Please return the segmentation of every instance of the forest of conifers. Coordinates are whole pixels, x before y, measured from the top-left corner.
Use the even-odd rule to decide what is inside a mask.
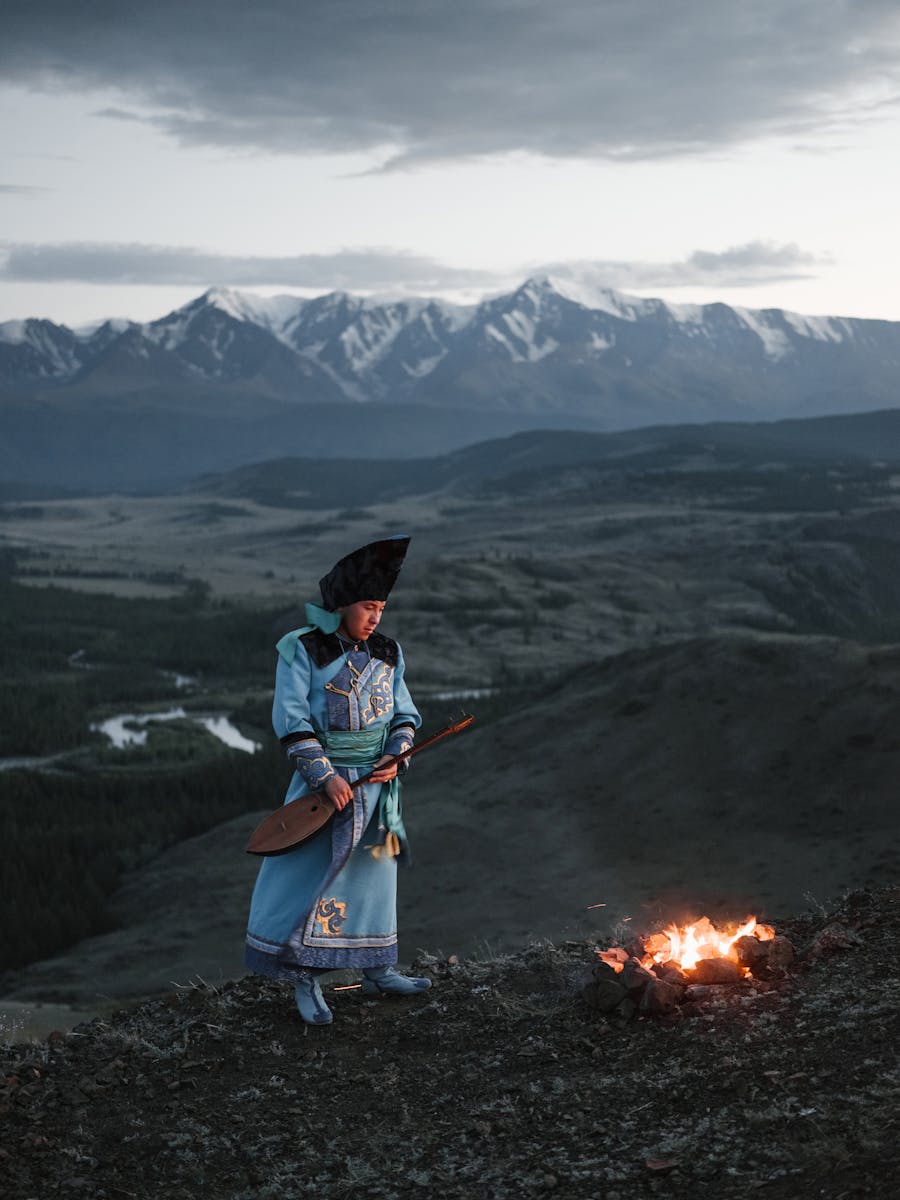
[[[4,902],[0,929],[0,970],[8,970],[49,955],[109,926],[106,902],[124,875],[169,846],[242,812],[256,811],[280,799],[288,770],[276,741],[269,734],[266,695],[274,661],[273,642],[285,626],[276,615],[216,604],[199,587],[168,600],[134,600],[53,588],[23,587],[11,581],[8,562],[0,580],[0,758],[62,755],[39,769],[0,770],[0,893]],[[114,751],[89,724],[118,710],[172,704],[174,687],[165,670],[193,676],[202,681],[203,701],[224,708],[265,745],[263,751],[252,755],[230,750],[190,723],[150,727],[146,746]]]

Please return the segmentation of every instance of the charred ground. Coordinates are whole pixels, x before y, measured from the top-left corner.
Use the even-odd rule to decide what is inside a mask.
[[[763,988],[716,993],[684,1007],[678,1020],[611,1022],[592,1013],[578,995],[594,957],[590,943],[538,944],[515,956],[488,961],[421,960],[436,982],[427,995],[394,1002],[369,1002],[358,991],[328,992],[337,1016],[329,1029],[307,1029],[298,1020],[285,987],[247,978],[213,989],[199,985],[36,1045],[6,1047],[0,1180],[10,1200],[40,1196],[153,1197],[423,1196],[515,1198],[533,1196],[626,1198],[651,1196],[741,1198],[758,1193],[767,1198],[888,1196],[900,1190],[897,942],[900,935],[900,888],[852,893],[830,911],[776,922],[801,952],[795,971]]]

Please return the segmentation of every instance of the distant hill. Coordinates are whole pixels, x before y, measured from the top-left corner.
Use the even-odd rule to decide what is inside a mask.
[[[677,306],[601,290],[584,296],[549,278],[530,279],[513,292],[464,308],[424,298],[385,302],[337,293],[308,300],[292,297],[263,298],[217,288],[152,323],[110,322],[80,332],[36,318],[0,324],[0,397],[4,434],[0,452],[0,479],[90,487],[154,487],[284,453],[327,458],[368,456],[384,458],[429,456],[497,436],[533,428],[631,429],[662,423],[770,420],[862,411],[900,406],[900,323],[733,308],[726,305]]]
[[[369,503],[374,495],[381,501],[445,491],[456,494],[486,488],[533,492],[539,483],[542,490],[563,491],[584,486],[586,473],[610,477],[671,472],[723,472],[749,472],[793,475],[804,467],[821,467],[825,464],[900,464],[900,409],[872,413],[764,423],[719,423],[703,425],[663,426],[616,433],[541,430],[478,443],[440,456],[411,460],[380,461],[366,458],[281,458],[198,479],[191,489],[223,496],[248,498],[283,507],[322,509]]]

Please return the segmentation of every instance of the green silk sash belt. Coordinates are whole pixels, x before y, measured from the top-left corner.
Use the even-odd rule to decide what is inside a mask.
[[[382,755],[390,732],[387,725],[375,728],[356,731],[329,731],[318,734],[333,766],[371,768]],[[387,783],[382,784],[379,799],[379,822],[388,833],[392,834],[403,843],[407,840],[403,822],[399,779],[395,777]]]

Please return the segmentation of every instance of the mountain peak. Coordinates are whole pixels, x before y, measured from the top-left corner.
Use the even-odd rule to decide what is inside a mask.
[[[544,276],[548,288],[564,298],[585,308],[606,313],[623,320],[633,322],[658,310],[660,306],[664,306],[662,301],[634,296],[619,292],[584,276],[557,274]]]
[[[223,286],[208,288],[203,294],[169,315],[192,315],[204,310],[215,309],[239,322],[259,325],[272,332],[279,333],[289,321],[295,318],[310,301],[301,297],[285,294],[268,297]]]
[[[225,287],[215,287],[207,290],[195,303],[197,308],[214,308],[239,321],[259,323],[260,310],[265,303],[264,298],[246,294],[238,290]]]
[[[538,312],[547,300],[560,298],[561,294],[555,286],[548,275],[536,275],[528,277],[511,295],[514,301],[531,305]]]
[[[100,333],[111,335],[117,335],[125,332],[130,328],[138,324],[126,318],[109,317],[96,320],[78,327],[74,331],[77,337],[83,340],[91,338]]]
[[[541,295],[551,292],[559,294],[550,276],[546,274],[532,275],[525,279],[523,283],[516,289],[516,294],[522,294]]]
[[[28,323],[27,319],[15,319],[2,322],[0,322],[0,342],[12,345],[20,344],[26,340],[28,332]]]

